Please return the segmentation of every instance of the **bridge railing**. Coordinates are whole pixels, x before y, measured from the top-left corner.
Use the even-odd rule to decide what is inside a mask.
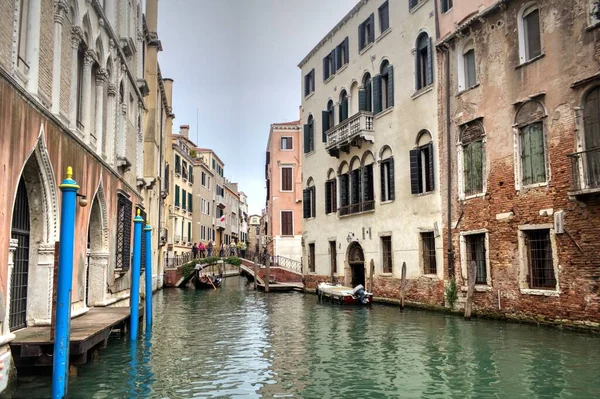
[[[168,269],[175,269],[180,266],[186,263],[191,261],[193,258],[193,254],[191,251],[189,252],[178,255],[170,256],[165,257],[165,270]]]
[[[286,257],[280,256],[270,256],[270,265],[274,267],[279,267],[284,268],[293,272],[302,273],[302,266],[301,262]],[[249,261],[254,262],[255,257],[256,253],[252,251],[247,251],[244,258]],[[266,260],[266,255],[264,252],[258,259],[258,266],[264,267]]]

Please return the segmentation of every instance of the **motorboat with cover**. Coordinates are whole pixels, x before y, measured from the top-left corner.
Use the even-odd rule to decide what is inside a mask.
[[[316,291],[319,299],[329,298],[330,302],[336,302],[340,304],[353,304],[368,305],[372,303],[373,294],[366,291],[363,285],[359,284],[354,288],[347,287],[340,285],[335,285],[327,283],[320,283],[317,287]]]

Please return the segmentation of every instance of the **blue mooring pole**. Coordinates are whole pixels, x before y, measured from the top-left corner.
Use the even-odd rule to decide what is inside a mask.
[[[146,328],[147,330],[151,329],[152,323],[152,246],[150,245],[151,241],[152,243],[151,236],[152,229],[150,225],[146,225],[144,228],[146,246],[145,269],[145,308]]]
[[[141,263],[141,239],[143,218],[140,215],[140,211],[138,208],[137,213],[133,220],[134,224],[133,260],[131,275],[130,304],[131,307],[130,312],[130,339],[134,341],[137,339],[138,328],[139,324],[139,292]],[[151,246],[149,242],[147,246]]]
[[[74,238],[77,192],[80,187],[72,178],[72,169],[69,165],[67,169],[67,177],[59,187],[62,193],[59,255],[58,266],[57,298],[56,307],[53,365],[52,390],[52,399],[64,399],[67,394],[68,380],[70,333],[71,299],[74,250]]]

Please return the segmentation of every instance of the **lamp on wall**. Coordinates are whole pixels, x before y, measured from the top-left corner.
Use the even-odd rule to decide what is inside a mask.
[[[81,194],[77,193],[76,196],[79,197],[79,201],[78,202],[81,207],[86,207],[88,204],[88,200],[86,195]]]
[[[348,243],[348,244],[352,242],[353,240],[354,242],[355,237],[354,233],[350,232],[349,232],[346,239]]]

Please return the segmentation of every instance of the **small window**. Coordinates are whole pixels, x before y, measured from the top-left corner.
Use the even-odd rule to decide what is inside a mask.
[[[418,38],[416,52],[416,91],[433,84],[433,59],[431,38],[426,33],[422,33]]]
[[[358,39],[359,45],[359,52],[363,50],[366,46],[373,42],[374,42],[374,14],[371,14],[364,22],[359,25]]]
[[[293,180],[292,176],[293,168],[291,167],[282,167],[281,170],[281,191],[287,191],[289,192],[293,191]]]
[[[525,186],[535,184],[543,183],[547,182],[546,164],[545,141],[543,121],[544,111],[542,105],[536,101],[529,101],[521,106],[517,114],[516,120],[518,125],[519,139],[519,149],[521,160],[520,166],[521,184]]]
[[[423,131],[420,136],[419,142],[421,145],[410,151],[410,158],[411,190],[412,194],[418,194],[430,192],[434,191],[434,168],[433,163],[434,161],[433,146],[429,132]]]
[[[325,203],[325,213],[328,214],[337,212],[337,186],[336,179],[335,178],[328,180],[325,184],[325,196],[326,194]]]
[[[462,163],[463,185],[463,190],[464,196],[469,196],[481,193],[483,192],[484,149],[483,146],[483,126],[479,123],[475,123],[470,125],[466,125],[462,127],[461,136],[461,146],[463,162]]]
[[[315,149],[314,136],[314,119],[312,115],[309,115],[307,122],[304,126],[304,153],[309,153]]]
[[[524,231],[525,235],[525,245],[527,250],[528,278],[529,289],[556,289],[556,283],[552,247],[550,237],[550,229],[542,229],[540,230],[532,230]]]
[[[329,79],[329,77],[330,77],[336,73],[336,49],[332,50],[328,55],[323,58],[323,80],[325,81]]]
[[[305,219],[312,218],[316,217],[316,192],[314,182],[311,177],[308,182],[308,187],[303,190],[303,216]]]
[[[307,246],[309,247],[308,262],[309,272],[315,272],[315,243],[311,243]]]
[[[476,69],[475,51],[473,45],[474,41],[470,40],[463,50],[464,76],[466,87],[466,89],[472,88],[477,84]]]
[[[435,239],[434,232],[421,232],[422,253],[423,269],[424,274],[437,274],[436,258],[435,243]]]
[[[382,33],[386,31],[389,27],[389,4],[387,0],[386,2],[381,5],[378,10],[379,11],[380,33]]]
[[[538,6],[534,5],[525,9],[522,13],[519,21],[520,29],[519,33],[520,51],[521,63],[529,61],[541,55],[541,35],[540,14]]]
[[[281,140],[281,149],[284,150],[291,150],[293,149],[292,142],[292,137],[282,137]]]
[[[305,74],[304,83],[304,96],[307,97],[307,96],[315,91],[315,84],[314,67],[306,76]]]
[[[476,284],[487,284],[488,275],[487,277],[486,252],[486,236],[484,232],[479,234],[470,234],[465,236],[466,252],[466,261],[467,271],[470,271],[472,261],[475,261],[477,266],[477,271],[475,281]]]
[[[453,0],[441,0],[441,9],[442,13],[444,13],[450,10],[453,6]]]
[[[390,235],[385,237],[381,237],[382,250],[383,262],[382,264],[383,268],[383,273],[392,273],[393,266],[392,253],[392,245]]]
[[[292,236],[294,235],[293,230],[293,212],[291,211],[281,211],[281,234],[284,236]]]
[[[394,163],[393,157],[389,157],[389,158],[382,160],[380,164],[381,188],[381,200],[382,202],[394,200],[395,198]]]

